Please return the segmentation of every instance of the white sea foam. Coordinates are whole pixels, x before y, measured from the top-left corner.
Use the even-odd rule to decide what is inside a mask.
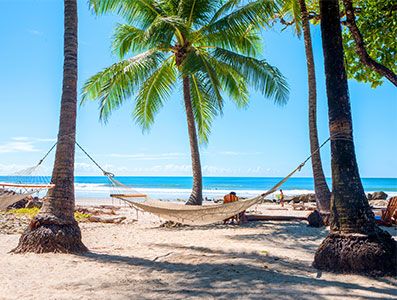
[[[129,192],[123,188],[117,189],[107,184],[75,183],[75,189],[77,198],[107,198],[112,193],[122,193]],[[172,200],[181,199],[186,199],[190,196],[191,189],[177,188],[133,188],[134,191],[148,195],[153,198]],[[203,189],[203,196],[212,199],[217,199],[221,198],[232,190],[220,189]],[[234,189],[239,197],[253,197],[267,191],[265,190],[248,190],[246,189],[242,190]],[[313,193],[313,190],[303,189],[293,189],[289,190],[283,190],[284,195],[288,197],[292,196],[296,196],[304,194]],[[390,197],[397,196],[397,192],[391,192],[385,191]],[[271,199],[274,198],[277,192],[266,196]],[[366,191],[370,193],[374,191]]]
[[[108,197],[109,194],[117,192],[124,193],[127,189],[122,188],[117,191],[116,189],[108,185],[102,184],[76,183],[75,188],[76,194],[78,198],[87,198],[96,197],[103,198]],[[179,199],[184,199],[188,198],[191,192],[191,189],[175,188],[133,188],[134,191],[149,195],[153,198],[166,199],[172,200]],[[212,199],[222,198],[226,194],[230,192],[230,190],[222,189],[203,189],[203,196]],[[266,190],[233,190],[241,197],[253,197],[262,193]],[[301,190],[296,189],[292,190],[282,190],[286,196],[292,196],[310,193],[314,192],[310,190]],[[271,198],[275,196],[272,194],[267,197]]]

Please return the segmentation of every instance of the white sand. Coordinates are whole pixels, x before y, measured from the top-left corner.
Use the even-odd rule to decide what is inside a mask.
[[[115,225],[111,224],[81,223],[84,244],[93,252],[81,256],[60,254],[41,254],[14,255],[6,253],[17,245],[19,235],[0,235],[0,299],[215,299],[397,299],[397,280],[393,278],[383,278],[377,279],[353,275],[339,275],[317,272],[311,265],[315,250],[327,233],[326,229],[308,228],[305,222],[253,222],[240,227],[231,225],[216,225],[200,227],[160,228],[158,219],[145,214],[137,222]]]

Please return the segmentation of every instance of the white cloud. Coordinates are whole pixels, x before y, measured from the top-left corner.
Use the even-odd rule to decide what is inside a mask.
[[[34,152],[43,151],[35,146],[37,143],[46,142],[53,142],[56,140],[52,138],[33,138],[18,136],[16,137],[12,137],[10,141],[0,144],[0,153],[5,153],[26,152]]]
[[[41,150],[37,149],[32,142],[28,141],[15,141],[13,142],[8,142],[1,145],[0,146],[0,153],[5,153],[24,152],[36,152]]]

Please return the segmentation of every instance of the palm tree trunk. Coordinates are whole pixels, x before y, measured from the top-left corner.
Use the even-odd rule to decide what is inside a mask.
[[[356,160],[353,138],[351,112],[346,73],[344,63],[344,58],[339,13],[339,5],[338,0],[320,0],[321,26],[326,78],[326,83],[328,102],[329,125],[331,138],[332,189],[331,206],[331,232],[320,246],[315,255],[314,266],[321,269],[330,271],[379,275],[396,273],[396,264],[397,244],[389,234],[379,229],[375,223],[373,213],[369,206],[361,181]]]
[[[327,221],[330,210],[330,202],[331,194],[326,181],[323,170],[320,153],[318,150],[319,146],[317,126],[317,105],[316,82],[315,68],[309,20],[305,0],[299,0],[299,4],[301,9],[302,20],[305,48],[307,65],[309,94],[308,98],[309,108],[309,132],[311,153],[313,154],[311,161],[314,180],[317,208],[320,213],[325,216],[324,221]]]
[[[192,192],[186,204],[191,205],[202,205],[202,175],[200,157],[198,142],[197,134],[194,116],[192,107],[190,89],[190,82],[189,77],[183,77],[183,85],[184,101],[187,120],[188,127],[188,131],[190,143],[191,155],[192,168],[193,176],[193,185]]]
[[[29,227],[23,234],[20,239],[19,244],[13,251],[17,253],[32,252],[38,253],[49,252],[80,252],[87,251],[81,240],[81,233],[78,224],[74,218],[75,197],[74,196],[74,167],[77,97],[77,4],[76,0],[64,0],[65,11],[64,56],[63,81],[58,141],[51,182],[56,186],[48,192],[44,200],[43,207],[38,215],[32,221]]]

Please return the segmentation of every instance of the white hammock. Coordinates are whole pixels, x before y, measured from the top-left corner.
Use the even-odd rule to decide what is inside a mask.
[[[119,199],[127,203],[133,208],[154,214],[163,219],[187,225],[206,225],[216,223],[224,220],[240,213],[263,200],[267,196],[274,192],[283,184],[295,173],[301,170],[307,160],[299,166],[265,193],[249,199],[236,201],[234,202],[221,204],[199,205],[201,206],[180,204],[164,201],[150,199],[147,195],[137,194],[111,194],[111,197]],[[106,173],[108,177],[115,186],[125,186],[113,178],[112,174]],[[133,198],[144,198],[145,202],[134,201]]]
[[[11,205],[19,201],[29,197],[35,194],[39,195],[40,192],[53,188],[55,185],[49,183],[49,178],[42,176],[37,176],[32,174],[36,173],[44,160],[54,148],[56,144],[56,142],[40,161],[37,165],[20,171],[12,175],[7,177],[7,182],[0,182],[0,211],[5,210]]]
[[[244,211],[262,200],[262,196],[258,196],[253,198],[224,204],[203,205],[201,206],[180,204],[151,199],[144,202],[131,201],[125,198],[116,197],[127,202],[131,207],[151,213],[166,220],[188,225],[205,225],[219,222]]]
[[[116,192],[109,196],[123,201],[136,209],[146,211],[166,220],[188,225],[206,225],[222,221],[244,211],[263,200],[266,196],[272,194],[294,174],[302,168],[308,160],[326,144],[331,139],[329,138],[324,142],[300,165],[274,186],[266,192],[253,198],[229,203],[221,204],[202,205],[200,206],[179,204],[170,202],[150,199],[147,195],[134,191],[127,186],[116,180],[113,174],[104,170],[76,141],[76,144],[88,157],[103,173],[111,182],[114,188],[120,187],[131,192],[123,193]],[[144,201],[140,201],[132,200],[133,199],[142,198]]]

